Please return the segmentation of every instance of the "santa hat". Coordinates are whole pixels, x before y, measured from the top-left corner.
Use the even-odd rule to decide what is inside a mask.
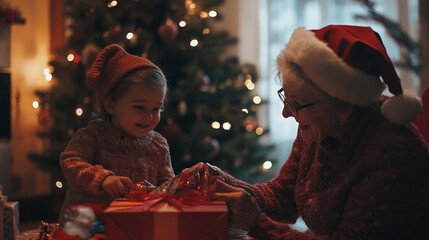
[[[128,54],[123,48],[115,44],[113,44],[106,47],[100,52],[88,73],[86,79],[86,84],[93,89],[97,101],[97,105],[101,110],[104,103],[105,98],[115,84],[121,79],[130,73],[137,69],[148,68],[153,68],[158,70],[162,75],[162,71],[157,66],[147,59],[140,57]]]
[[[421,109],[420,99],[410,92],[402,90],[400,80],[382,42],[379,34],[368,27],[341,25],[330,25],[317,30],[307,30],[298,27],[293,33],[281,57],[286,57],[288,62],[292,62],[300,66],[313,83],[328,94],[341,100],[362,106],[366,106],[378,101],[386,85],[394,96],[385,101],[381,108],[383,115],[392,122],[398,124],[403,124],[411,122],[416,118]]]

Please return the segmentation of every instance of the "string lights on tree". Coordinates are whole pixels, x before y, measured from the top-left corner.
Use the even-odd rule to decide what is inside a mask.
[[[91,91],[85,84],[85,76],[101,49],[112,43],[118,44],[132,54],[150,59],[162,69],[168,79],[168,92],[162,117],[157,129],[168,141],[173,165],[176,172],[193,165],[197,162],[208,162],[221,168],[242,179],[251,181],[256,174],[261,174],[267,171],[263,166],[273,146],[260,143],[258,138],[270,132],[258,125],[256,114],[259,106],[267,102],[254,92],[258,75],[254,66],[240,63],[239,59],[226,53],[229,46],[237,43],[237,39],[231,37],[227,32],[219,31],[212,27],[213,21],[221,21],[221,14],[216,10],[223,2],[222,0],[186,1],[166,1],[162,0],[142,1],[65,0],[67,14],[71,19],[70,34],[64,47],[59,50],[63,57],[52,62],[49,73],[44,74],[46,78],[55,79],[54,84],[50,84],[51,91],[38,91],[39,106],[48,106],[54,123],[50,129],[53,145],[43,153],[43,158],[35,157],[58,167],[58,155],[63,150],[69,139],[78,128],[83,127],[99,113],[94,108],[94,98]],[[64,180],[52,178],[59,182],[64,183]]]

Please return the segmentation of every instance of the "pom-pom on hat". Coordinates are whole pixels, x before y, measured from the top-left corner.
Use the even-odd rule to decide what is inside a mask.
[[[157,66],[147,59],[127,53],[123,48],[116,44],[112,44],[104,48],[99,54],[87,74],[86,83],[89,87],[93,89],[96,98],[97,104],[101,111],[104,101],[104,100],[114,85],[121,79],[135,70],[146,68],[153,68],[159,70],[162,75],[162,71]]]
[[[358,105],[365,106],[378,101],[386,85],[394,96],[383,103],[381,110],[384,116],[393,123],[400,124],[410,123],[416,118],[421,109],[420,99],[410,92],[403,91],[399,78],[378,33],[367,27],[343,25],[329,25],[323,28],[315,30],[307,30],[298,27],[293,33],[289,42],[279,58],[286,57],[287,62],[280,60],[280,67],[288,62],[292,62],[300,66],[305,73],[321,90],[338,99]]]

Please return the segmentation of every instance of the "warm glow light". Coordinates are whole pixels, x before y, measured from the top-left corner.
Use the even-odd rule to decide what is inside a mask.
[[[200,18],[207,18],[208,17],[208,13],[203,11],[201,11],[200,14]]]
[[[134,34],[130,32],[128,34],[127,32],[126,38],[130,40],[131,39],[133,38]]]
[[[33,101],[33,103],[32,104],[33,108],[37,109],[39,106],[39,105],[38,101]]]
[[[193,38],[190,42],[190,46],[192,47],[196,47],[198,44],[198,40],[194,39]]]
[[[249,113],[248,110],[248,109],[243,108],[242,111],[243,112],[247,114]]]
[[[179,26],[181,27],[185,27],[186,26],[186,22],[182,20],[182,21],[179,22]]]
[[[195,9],[188,9],[188,14],[190,15],[194,15],[195,13]]]
[[[108,5],[109,8],[114,7],[117,5],[117,1],[113,0],[115,1],[110,1],[112,2],[108,3],[107,7]]]
[[[205,34],[205,35],[210,33],[210,29],[208,28],[204,28],[203,30],[203,34]]]
[[[217,12],[213,10],[212,9],[209,13],[209,16],[212,17],[216,17],[217,16]]]
[[[216,121],[214,121],[211,126],[213,127],[211,128],[218,129],[220,128],[220,123]]]
[[[231,129],[231,124],[229,122],[224,122],[226,123],[223,123],[222,127],[224,128],[222,129],[229,130]]]
[[[253,90],[255,88],[255,84],[251,83],[249,84],[246,85],[246,86],[249,90]]]
[[[68,53],[67,59],[70,63],[71,62],[74,60],[74,55],[70,53],[69,55]]]
[[[247,124],[246,127],[245,126],[247,132],[251,132],[253,129],[253,125],[251,124]]]
[[[51,81],[52,79],[52,74],[49,73],[45,75],[46,82],[47,81]]]
[[[52,79],[52,73],[51,75],[50,70],[49,68],[45,68],[43,72],[45,75],[46,82],[47,81],[51,81]]]
[[[253,77],[249,74],[246,74],[246,78],[247,80],[251,80],[252,78]]]
[[[263,168],[267,170],[271,168],[272,166],[272,162],[270,161],[265,161],[263,164]]]
[[[81,116],[83,113],[83,109],[81,108],[77,108],[76,111],[76,115]]]
[[[185,0],[185,5],[188,11],[189,16],[190,15],[194,15],[195,13],[196,4],[192,2],[194,1],[191,0]]]
[[[254,97],[253,98],[253,102],[256,104],[260,104],[262,100],[260,96],[256,96]]]
[[[264,131],[263,128],[259,127],[257,129],[256,127],[255,133],[258,135],[262,135]]]
[[[63,186],[62,182],[58,181],[56,183],[56,187],[58,188],[62,188]]]
[[[250,84],[254,84],[253,83],[250,79],[247,79],[244,83],[246,86]]]

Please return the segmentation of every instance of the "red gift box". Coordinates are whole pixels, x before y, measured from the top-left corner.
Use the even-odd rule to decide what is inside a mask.
[[[210,202],[206,201],[197,203],[185,204],[176,199],[165,199],[162,194],[160,197],[142,201],[114,200],[104,212],[104,223],[106,236],[108,240],[204,240],[217,240],[228,239],[228,211],[225,202]]]

